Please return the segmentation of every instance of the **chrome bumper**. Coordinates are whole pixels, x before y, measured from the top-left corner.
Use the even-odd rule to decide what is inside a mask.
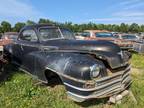
[[[86,92],[90,92],[90,95],[82,95],[76,94],[72,92],[68,91],[68,96],[69,96],[74,100],[80,102],[84,101],[88,99],[97,98],[102,98],[112,96],[119,93],[123,91],[130,86],[131,82],[130,71],[130,66],[125,69],[125,70],[114,73],[110,76],[109,76],[102,78],[99,79],[95,81],[95,88],[85,89],[87,88],[80,88],[70,85],[66,83],[64,83],[65,85],[70,87],[71,88],[79,91],[84,93]]]

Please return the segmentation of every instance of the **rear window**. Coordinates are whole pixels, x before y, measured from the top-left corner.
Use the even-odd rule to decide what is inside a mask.
[[[42,41],[46,41],[50,39],[56,39],[61,38],[61,35],[59,29],[55,28],[42,28],[39,30],[41,37]]]
[[[88,32],[83,32],[81,35],[81,36],[86,37],[90,37],[90,33]]]

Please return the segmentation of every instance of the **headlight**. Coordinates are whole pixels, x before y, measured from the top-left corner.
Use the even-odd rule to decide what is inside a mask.
[[[100,72],[100,68],[99,65],[95,64],[94,65],[90,67],[90,72],[91,78],[94,78],[98,76]]]

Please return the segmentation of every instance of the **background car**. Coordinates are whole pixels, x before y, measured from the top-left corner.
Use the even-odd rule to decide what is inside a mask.
[[[81,32],[81,36],[77,36],[76,39],[83,40],[100,40],[109,41],[114,43],[120,46],[122,48],[120,49],[127,50],[134,48],[133,47],[132,42],[127,40],[125,40],[119,37],[119,35],[117,32],[115,35],[112,33],[108,31],[104,30],[85,30],[82,34]]]
[[[118,38],[130,41],[135,42],[139,40],[139,37],[133,34],[126,34],[122,35]]]
[[[8,39],[13,40],[17,39],[18,35],[18,33],[16,32],[5,32],[2,36],[1,38],[4,39]]]

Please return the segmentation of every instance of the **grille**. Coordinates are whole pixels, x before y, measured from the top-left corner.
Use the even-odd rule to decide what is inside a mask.
[[[110,76],[102,78],[103,79],[96,80],[96,88],[97,88],[94,94],[98,96],[98,97],[101,96],[105,96],[103,97],[111,95],[112,93],[114,94],[115,92],[115,94],[122,91],[131,84],[130,70],[130,66],[129,66],[127,67],[123,70],[116,73],[114,73]]]

